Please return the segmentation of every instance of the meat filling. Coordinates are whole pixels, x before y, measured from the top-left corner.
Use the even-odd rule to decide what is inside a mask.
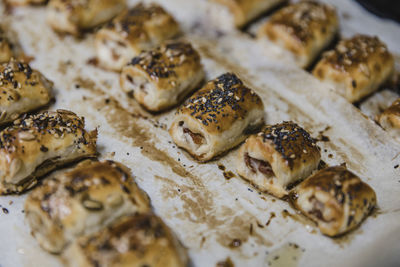
[[[193,141],[196,145],[201,145],[205,143],[205,141],[204,136],[198,133],[194,133],[187,128],[183,128],[183,132],[190,135]]]
[[[269,177],[274,176],[274,173],[271,166],[268,162],[260,160],[250,157],[248,153],[245,153],[244,159],[247,167],[250,168],[255,174],[257,171],[257,170],[262,173],[266,176]]]
[[[325,205],[313,196],[310,199],[310,201],[313,205],[313,209],[308,213],[315,216],[320,220],[325,222],[329,222],[333,220],[328,221],[325,217],[324,218],[323,212]]]

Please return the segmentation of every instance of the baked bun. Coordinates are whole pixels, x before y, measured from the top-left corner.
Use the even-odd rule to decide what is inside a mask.
[[[309,176],[313,171],[317,169],[321,157],[320,152],[313,138],[303,128],[292,122],[285,122],[278,124],[264,127],[258,134],[251,135],[241,147],[238,154],[237,161],[237,173],[259,189],[280,198],[286,196],[288,193],[287,187],[292,184]]]
[[[33,235],[44,249],[53,253],[59,253],[70,243],[79,236],[95,232],[103,228],[121,216],[138,212],[148,212],[150,208],[149,199],[145,193],[139,189],[130,173],[129,169],[121,164],[112,161],[96,162],[87,159],[68,172],[58,174],[51,178],[47,179],[30,193],[25,203],[25,214]]]
[[[300,184],[291,194],[295,207],[308,217],[317,223],[320,230],[323,234],[333,237],[347,232],[355,228],[369,215],[371,211],[376,205],[376,195],[373,189],[354,174],[341,166],[329,167],[319,171]]]
[[[125,0],[50,0],[47,12],[47,20],[50,26],[57,32],[70,34],[79,35],[84,31],[100,25],[110,20],[120,13],[125,7]]]
[[[136,57],[123,69],[120,80],[121,86],[128,95],[133,96],[142,105],[147,109],[151,111],[160,111],[174,106],[180,102],[195,89],[197,88],[204,78],[204,71],[200,60],[200,56],[190,43],[179,41],[171,41],[164,44],[156,49],[142,53]]]
[[[111,70],[119,71],[134,57],[138,55],[143,50],[147,50],[152,49],[158,46],[163,42],[176,36],[180,33],[179,26],[175,19],[160,6],[156,4],[145,5],[141,3],[128,10],[124,11],[119,15],[110,23],[98,31],[95,37],[95,44],[97,57],[101,66]]]
[[[260,29],[258,35],[259,39],[267,38],[279,48],[285,52],[290,58],[294,62],[300,67],[305,68],[309,66],[323,50],[332,42],[336,35],[339,27],[337,14],[334,8],[328,5],[314,1],[301,1],[289,5],[277,11],[271,17]]]
[[[72,112],[64,110],[58,110],[56,111],[47,111],[17,119],[13,124],[0,132],[0,194],[21,193],[35,185],[39,178],[58,167],[83,158],[96,156],[96,150],[97,130],[87,133],[84,128],[84,120]]]
[[[110,226],[96,233],[84,236],[76,240],[73,245],[68,248],[63,256],[68,266],[75,267],[99,266],[140,267],[146,266],[159,267],[182,267],[187,266],[188,260],[186,251],[172,232],[163,222],[160,218],[153,214],[149,213],[121,217]]]
[[[241,80],[233,73],[225,73],[217,78],[208,82],[203,88],[198,91],[183,104],[178,110],[169,131],[174,142],[179,146],[187,150],[192,156],[201,161],[207,161],[224,152],[236,146],[240,143],[253,131],[260,127],[264,121],[264,109],[262,101],[258,95],[253,91],[245,86]]]
[[[24,113],[35,110],[48,104],[52,97],[52,89],[53,83],[48,80],[39,72],[33,69],[26,63],[12,59],[7,63],[0,65],[0,89],[2,93],[0,96],[0,125],[14,120]]]
[[[323,57],[313,70],[313,75],[322,81],[327,83],[339,94],[343,96],[350,102],[355,102],[372,93],[378,89],[384,82],[391,78],[394,71],[394,61],[393,57],[388,50],[385,44],[376,37],[364,35],[357,35],[349,39],[343,40],[337,45],[335,49],[325,53]]]

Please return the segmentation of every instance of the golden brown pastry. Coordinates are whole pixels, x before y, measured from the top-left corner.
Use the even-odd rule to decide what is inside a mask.
[[[307,177],[317,168],[321,157],[320,152],[313,138],[303,128],[292,122],[284,122],[279,124],[264,127],[260,133],[250,136],[240,148],[237,159],[237,170],[238,174],[258,188],[280,198],[288,194],[287,186]]]
[[[387,109],[378,117],[379,124],[386,130],[391,132],[395,134],[395,136],[400,136],[400,98],[399,98]]]
[[[96,155],[96,146],[97,132],[96,130],[89,133],[84,130],[84,120],[72,112],[64,110],[58,110],[56,111],[47,111],[37,114],[28,116],[18,119],[10,126],[0,132],[0,194],[21,193],[35,185],[40,177],[60,166],[87,157],[92,157]]]
[[[376,205],[376,195],[373,189],[354,174],[341,166],[335,166],[326,168],[314,174],[299,185],[291,194],[295,206],[308,217],[316,222],[321,232],[326,235],[331,236],[336,236],[345,233],[358,226]]]
[[[288,1],[286,0],[212,0],[219,3],[227,7],[234,17],[234,22],[237,27],[241,27],[245,25],[250,21],[254,19],[263,13],[273,8],[279,4]]]
[[[146,266],[159,267],[182,267],[187,266],[188,259],[186,250],[180,243],[173,233],[163,222],[160,218],[153,214],[149,213],[121,217],[110,226],[96,233],[78,238],[74,244],[67,249],[63,256],[68,266],[75,267],[97,266],[140,267]]]
[[[160,6],[156,4],[145,5],[141,3],[131,9],[125,11],[118,16],[110,23],[97,32],[95,41],[97,56],[101,65],[106,68],[113,70],[119,71],[134,57],[138,55],[143,50],[148,50],[159,46],[161,43],[178,35],[180,31],[179,26],[172,16],[168,13]]]
[[[121,164],[111,161],[98,162],[87,160],[79,164],[71,170],[57,175],[44,181],[42,185],[34,189],[29,195],[25,203],[25,214],[33,235],[44,249],[53,253],[59,253],[71,242],[79,236],[96,232],[108,225],[118,218],[124,215],[150,211],[150,203],[146,194],[139,189],[130,173],[129,169]]]
[[[169,131],[174,142],[179,146],[187,150],[192,156],[201,161],[207,161],[239,144],[254,130],[261,126],[264,120],[264,110],[262,101],[258,95],[253,91],[245,86],[241,80],[233,73],[225,73],[217,78],[208,82],[205,86],[191,97],[179,108]]]
[[[142,53],[136,57],[126,66],[123,69],[120,80],[121,86],[128,95],[134,96],[137,101],[147,109],[151,111],[160,111],[171,107],[177,104],[190,93],[199,86],[200,82],[204,79],[204,71],[200,61],[200,56],[189,43],[180,41],[171,41],[164,44],[156,49]]]
[[[0,64],[2,63],[9,62],[12,57],[13,56],[11,43],[9,41],[3,29],[0,24]]]
[[[48,80],[39,72],[35,70],[32,70],[29,64],[12,59],[7,63],[0,65],[0,125],[12,121],[22,114],[29,111],[35,110],[48,104],[52,97],[52,88],[53,84]]]
[[[334,50],[325,53],[323,57],[313,70],[313,74],[319,79],[332,85],[336,92],[343,96],[351,102],[355,102],[377,90],[382,84],[390,78],[394,70],[394,61],[393,57],[388,50],[385,44],[381,42],[378,38],[365,35],[356,35],[350,39],[344,40],[339,43]]]
[[[51,27],[57,32],[78,35],[82,33],[82,31],[95,27],[110,20],[121,12],[125,7],[125,0],[50,0],[47,13],[47,20]]]
[[[336,35],[338,28],[338,18],[334,8],[325,4],[313,1],[303,1],[295,3],[283,8],[272,15],[270,19],[260,28],[258,38],[267,38],[279,47],[283,48],[298,66],[305,68],[311,64],[324,48],[330,44]]]
[[[48,0],[5,0],[6,3],[10,5],[14,6],[31,5],[29,4],[34,5],[45,4]]]

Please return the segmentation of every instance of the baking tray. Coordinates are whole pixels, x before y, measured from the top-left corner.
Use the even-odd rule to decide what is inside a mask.
[[[372,120],[373,106],[362,105],[365,114],[306,72],[275,57],[264,46],[253,39],[251,34],[233,29],[219,23],[227,13],[222,10],[218,13],[215,5],[205,0],[158,0],[161,4],[179,20],[186,36],[200,52],[208,80],[226,71],[236,72],[249,87],[253,88],[263,99],[267,124],[292,119],[311,132],[313,137],[318,138],[323,160],[329,165],[346,163],[347,167],[372,186],[377,194],[379,208],[358,228],[345,236],[333,239],[320,234],[315,224],[291,208],[288,203],[258,192],[236,175],[234,162],[237,148],[222,157],[206,164],[200,164],[174,145],[167,131],[174,115],[174,110],[158,115],[149,114],[135,102],[126,98],[119,88],[118,74],[100,69],[90,63],[95,55],[93,47],[93,34],[88,34],[82,39],[56,35],[45,22],[45,7],[23,7],[14,10],[11,15],[2,15],[2,22],[8,25],[26,53],[34,58],[30,65],[42,72],[55,83],[56,102],[50,109],[62,108],[71,110],[85,117],[88,129],[97,127],[99,131],[98,147],[102,158],[117,160],[130,167],[138,183],[150,196],[154,210],[174,231],[188,249],[193,266],[214,266],[229,259],[237,266],[395,266],[400,264],[400,175],[396,165],[400,164],[400,143],[385,132]],[[9,212],[0,212],[0,266],[62,266],[58,257],[44,252],[36,243],[24,218],[23,205],[26,195],[0,197],[0,205]],[[400,55],[400,27],[395,23],[371,15],[354,2],[345,0],[325,1],[337,7],[341,23],[341,33],[345,38],[357,32],[378,35],[395,55]],[[369,99],[373,103],[393,101],[398,95],[385,90]],[[139,1],[128,1],[132,5]]]
[[[370,11],[379,16],[392,19],[398,21],[396,22],[400,23],[400,2],[396,1],[388,0],[357,0],[361,5]]]

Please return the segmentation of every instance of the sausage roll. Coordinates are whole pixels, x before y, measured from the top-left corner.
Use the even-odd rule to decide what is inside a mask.
[[[341,166],[329,167],[318,172],[313,175],[300,184],[291,194],[292,200],[295,206],[308,217],[316,222],[321,232],[326,235],[331,236],[336,236],[345,233],[359,225],[362,221],[371,211],[376,205],[376,195],[373,189],[354,174]]]
[[[379,123],[384,129],[392,132],[395,133],[395,136],[400,136],[400,98],[399,98],[387,109],[380,115],[378,119]]]
[[[154,4],[146,6],[142,4],[138,4],[133,8],[122,13],[97,33],[95,39],[96,52],[100,63],[103,67],[113,70],[120,71],[131,59],[139,54],[143,50],[148,50],[157,47],[164,41],[172,38],[178,35],[180,31],[179,26],[172,16],[165,11],[161,6]]]
[[[5,0],[6,3],[12,6],[17,6],[28,5],[32,4],[33,5],[45,4],[47,1],[48,0]]]
[[[44,249],[53,253],[59,253],[72,241],[79,236],[97,231],[109,224],[117,218],[127,214],[133,214],[137,212],[146,212],[150,210],[150,204],[147,195],[139,189],[130,173],[129,169],[121,164],[112,161],[96,162],[87,159],[70,171],[57,175],[52,178],[45,180],[41,186],[35,188],[28,197],[25,203],[25,213],[33,235]]]
[[[153,267],[182,267],[187,266],[188,259],[186,250],[180,243],[173,233],[160,218],[153,214],[148,213],[146,214],[139,214],[121,217],[110,226],[96,233],[84,236],[76,240],[65,252],[63,256],[68,266],[75,267],[103,266],[136,267],[152,266]]]
[[[12,51],[12,47],[2,27],[0,25],[0,63],[2,63],[9,62],[13,55]]]
[[[353,38],[341,41],[334,50],[326,52],[323,57],[313,70],[313,74],[319,79],[331,84],[336,91],[351,102],[355,102],[377,90],[382,84],[390,78],[394,71],[394,61],[393,57],[388,50],[385,44],[381,42],[378,38],[364,35],[356,35]]]
[[[47,18],[49,24],[56,32],[78,35],[83,31],[97,26],[110,20],[121,12],[125,7],[125,0],[50,0],[48,5]]]
[[[280,198],[288,194],[287,187],[296,182],[309,176],[318,166],[321,157],[320,152],[314,140],[309,133],[293,122],[283,122],[283,123],[265,127],[258,134],[250,136],[240,148],[237,159],[237,171],[239,175],[250,182],[259,189]]]
[[[286,0],[212,0],[219,3],[227,7],[234,18],[234,22],[237,27],[241,27],[243,26],[263,13],[266,12],[281,3],[286,2]]]
[[[121,76],[120,82],[123,89],[128,95],[134,96],[137,101],[147,109],[151,111],[159,111],[173,106],[180,102],[187,95],[197,88],[200,83],[204,78],[204,71],[200,61],[200,56],[189,43],[177,41],[166,43],[154,50],[141,53],[139,56],[134,58],[128,65],[124,67]]]
[[[10,62],[0,65],[0,125],[11,121],[17,118],[21,114],[30,111],[35,110],[48,104],[52,97],[52,88],[53,84],[49,81],[39,72],[30,68],[29,64],[12,59]]]
[[[33,115],[23,117],[14,121],[13,125],[6,128],[0,132],[0,194],[16,193],[20,193],[30,188],[37,183],[38,178],[53,170],[59,166],[87,157],[91,157],[96,155],[96,146],[97,132],[96,130],[89,133],[84,130],[84,120],[72,112],[63,110],[48,111]]]
[[[190,98],[179,108],[169,131],[174,142],[179,146],[187,150],[192,156],[201,161],[207,161],[220,154],[234,147],[244,140],[250,132],[256,129],[263,124],[264,109],[262,101],[258,95],[253,91],[245,86],[241,80],[233,73],[226,73],[213,80],[209,81],[202,89],[197,92]]]
[[[334,8],[325,4],[313,1],[303,1],[295,3],[283,8],[275,13],[271,17],[260,29],[258,37],[263,38],[267,37],[271,41],[288,52],[290,56],[298,66],[305,68],[311,64],[324,48],[328,46],[335,37],[338,30],[338,18]]]

